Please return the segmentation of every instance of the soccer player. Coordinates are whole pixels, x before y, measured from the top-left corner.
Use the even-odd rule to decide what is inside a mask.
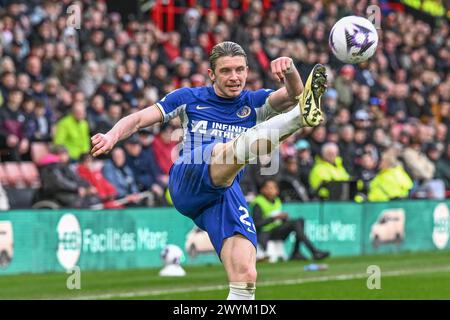
[[[170,169],[169,189],[175,208],[184,215],[192,219],[199,227],[207,232],[214,247],[225,268],[229,282],[229,300],[254,300],[256,284],[256,231],[239,183],[245,165],[255,160],[258,155],[270,155],[281,141],[303,127],[319,125],[323,118],[320,106],[320,98],[326,87],[325,67],[319,64],[314,67],[304,86],[291,58],[281,57],[271,61],[271,73],[285,85],[277,90],[263,89],[255,91],[244,90],[248,71],[246,53],[240,45],[232,42],[223,42],[214,46],[210,55],[210,68],[207,73],[214,85],[194,88],[180,88],[168,94],[154,105],[122,118],[107,134],[97,134],[92,137],[92,155],[97,156],[109,152],[119,140],[124,139],[140,129],[161,122],[165,123],[178,115],[181,119],[185,135],[179,158]]]

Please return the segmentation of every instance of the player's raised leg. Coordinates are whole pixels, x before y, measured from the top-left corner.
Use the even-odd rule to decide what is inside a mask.
[[[323,121],[322,111],[320,107],[320,99],[326,88],[326,70],[324,66],[318,64],[313,69],[308,78],[303,91],[299,98],[298,104],[291,110],[276,116],[255,126],[238,136],[235,140],[225,143],[216,145],[213,150],[210,171],[211,180],[217,186],[230,186],[238,173],[245,165],[260,155],[270,154],[280,145],[278,144],[304,126],[313,127],[318,125]]]

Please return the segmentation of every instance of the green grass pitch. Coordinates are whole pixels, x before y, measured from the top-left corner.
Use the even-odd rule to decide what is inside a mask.
[[[292,300],[315,299],[450,299],[450,251],[439,252],[412,253],[351,257],[342,257],[330,258],[322,262],[329,265],[329,269],[324,271],[304,271],[303,267],[308,262],[281,262],[274,264],[263,262],[257,264],[258,278],[256,300],[273,299],[287,299]],[[8,276],[0,276],[0,299],[171,299],[225,299],[228,293],[226,275],[221,265],[186,267],[187,276],[180,278],[163,278],[158,276],[159,269],[147,269],[116,271],[81,271],[81,290],[69,290],[66,286],[67,278],[71,275],[64,273],[16,275]],[[378,265],[381,271],[381,288],[369,290],[367,286],[368,277],[367,268],[371,265]]]

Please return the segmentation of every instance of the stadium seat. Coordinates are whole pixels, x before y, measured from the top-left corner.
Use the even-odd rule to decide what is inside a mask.
[[[21,171],[19,162],[5,162],[3,165],[4,171],[6,176],[7,184],[8,186],[18,188],[23,188],[27,185]]]
[[[49,153],[49,146],[47,143],[43,142],[33,142],[31,145],[31,156],[32,160],[34,163],[38,163],[41,158],[45,155]]]
[[[39,173],[36,166],[33,162],[24,162],[20,163],[20,168],[24,179],[27,185],[28,186],[35,189],[35,188],[39,188],[40,184],[40,178]]]

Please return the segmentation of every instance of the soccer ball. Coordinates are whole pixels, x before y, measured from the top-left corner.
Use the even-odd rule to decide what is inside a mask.
[[[342,62],[347,63],[356,64],[368,60],[375,52],[378,42],[378,34],[373,24],[365,18],[356,16],[347,16],[336,22],[331,31],[329,37],[329,45],[334,55]]]
[[[169,244],[165,246],[161,252],[161,257],[165,265],[180,265],[181,259],[183,255],[183,252],[180,247],[177,246],[172,244]]]
[[[181,276],[185,276],[186,272],[180,264],[183,257],[183,252],[180,247],[172,244],[167,244],[161,252],[161,257],[164,263],[164,267],[160,271],[158,275],[168,277]]]

